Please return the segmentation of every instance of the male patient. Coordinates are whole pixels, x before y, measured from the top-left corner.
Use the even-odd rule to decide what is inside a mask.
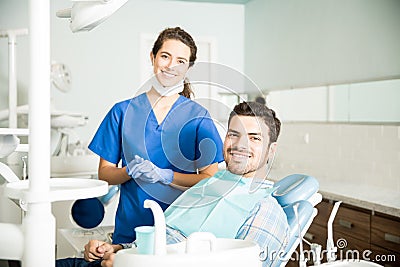
[[[276,142],[280,131],[280,121],[275,117],[275,112],[264,105],[256,102],[243,102],[235,106],[229,117],[227,134],[224,143],[224,159],[226,163],[226,169],[217,173],[212,177],[201,181],[183,193],[165,212],[167,228],[167,244],[183,241],[191,233],[200,231],[213,233],[216,237],[252,240],[261,247],[260,258],[263,262],[263,266],[274,266],[277,261],[277,253],[286,247],[289,228],[286,216],[281,207],[271,195],[272,189],[269,183],[265,181],[275,153],[277,144]],[[78,266],[96,266],[111,267],[116,252],[121,249],[130,247],[132,244],[123,244],[113,245],[97,240],[92,240],[85,246],[84,259],[65,259],[57,261],[57,267]]]

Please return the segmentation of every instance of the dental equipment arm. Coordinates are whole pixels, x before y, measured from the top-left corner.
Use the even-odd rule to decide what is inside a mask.
[[[10,134],[3,134],[5,135],[0,135],[0,158],[6,157],[8,156],[15,151],[20,144],[20,139],[14,135]],[[13,182],[15,182],[20,180],[10,168],[5,164],[1,162],[0,163],[0,174],[8,183]]]
[[[339,201],[335,203],[333,209],[329,218],[327,227],[328,229],[328,235],[326,248],[327,252],[327,260],[328,262],[332,262],[335,261],[336,257],[337,247],[335,247],[333,237],[333,222],[338,210],[339,206],[342,202],[343,201]]]
[[[15,151],[20,144],[20,139],[14,135],[12,134],[1,134],[0,132],[0,158],[6,157],[8,156]]]
[[[0,163],[0,174],[8,183],[13,182],[20,181],[20,180],[15,174],[8,166],[1,162]]]

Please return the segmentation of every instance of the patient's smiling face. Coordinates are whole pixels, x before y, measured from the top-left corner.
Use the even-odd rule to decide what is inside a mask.
[[[253,177],[258,172],[256,176],[265,175],[266,164],[268,160],[268,151],[270,139],[269,138],[269,129],[262,119],[252,116],[240,116],[236,115],[231,119],[224,143],[224,158],[228,169],[231,173],[242,175],[245,177]]]

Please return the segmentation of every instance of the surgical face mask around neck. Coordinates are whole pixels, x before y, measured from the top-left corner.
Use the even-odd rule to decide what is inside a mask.
[[[163,86],[158,80],[155,74],[151,79],[150,83],[153,88],[162,96],[167,96],[165,97],[171,96],[175,94],[177,94],[183,91],[184,87],[184,79],[183,79],[176,84],[172,86]]]

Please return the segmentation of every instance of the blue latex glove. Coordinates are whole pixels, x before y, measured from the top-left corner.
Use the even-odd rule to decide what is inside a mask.
[[[144,159],[136,155],[135,155],[133,160],[132,160],[128,163],[126,167],[126,171],[129,176],[134,179],[138,178],[138,173],[134,172],[135,169],[134,168],[137,164],[143,162],[144,160]]]
[[[174,174],[172,170],[168,169],[162,169],[153,164],[151,161],[143,159],[136,155],[135,154],[135,158],[127,165],[127,172],[133,179],[137,178],[149,183],[153,183],[160,182],[164,184],[169,184],[172,182]]]

